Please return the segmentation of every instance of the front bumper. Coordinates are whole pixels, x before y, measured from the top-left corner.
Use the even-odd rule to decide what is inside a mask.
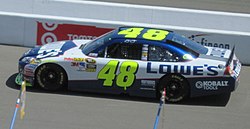
[[[28,64],[21,62],[19,62],[19,64],[18,68],[19,72],[17,76],[16,77],[15,82],[17,85],[21,85],[24,80],[28,83],[25,84],[28,86],[32,86],[34,81],[34,78],[35,70],[37,66],[36,64]]]
[[[18,85],[21,85],[24,80],[23,77],[22,73],[18,73],[18,74],[15,79],[15,83]],[[32,85],[29,81],[28,83],[27,81],[26,86],[32,86]]]

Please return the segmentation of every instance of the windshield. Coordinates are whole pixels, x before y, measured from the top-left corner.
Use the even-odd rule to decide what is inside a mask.
[[[174,34],[171,40],[172,41],[180,44],[185,46],[190,49],[200,54],[206,54],[208,51],[208,49],[200,44],[199,44],[188,39],[182,36],[175,34]]]
[[[88,54],[94,50],[95,50],[106,43],[107,41],[111,40],[111,36],[113,35],[114,31],[112,31],[108,33],[103,35],[104,36],[101,36],[94,40],[88,43],[82,48],[82,52],[85,54]]]

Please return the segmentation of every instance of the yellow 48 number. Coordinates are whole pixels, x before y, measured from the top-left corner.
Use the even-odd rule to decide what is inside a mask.
[[[147,32],[146,32],[141,36],[145,39],[151,40],[155,40],[160,41],[166,38],[166,37],[169,33],[168,31],[156,29],[148,29]],[[123,30],[118,33],[118,35],[125,35],[126,38],[136,38],[139,34],[140,36],[141,32],[144,28],[129,28],[124,30]]]
[[[119,61],[115,60],[111,60],[101,69],[98,75],[98,79],[103,79],[104,81],[103,85],[106,86],[112,86],[115,79],[115,76],[116,78],[116,85],[120,87],[123,87],[124,89],[125,90],[133,84],[136,77],[135,75],[137,71],[138,67],[138,63],[137,62],[129,61],[124,61],[120,66],[120,72],[117,76],[116,75],[116,72],[119,65]]]

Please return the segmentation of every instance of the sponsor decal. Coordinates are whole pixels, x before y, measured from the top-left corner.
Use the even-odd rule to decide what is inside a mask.
[[[96,70],[97,66],[94,64],[86,64],[86,72],[96,72]]]
[[[237,61],[237,65],[235,66],[234,73],[237,78],[240,74],[241,69],[241,65],[238,59]]]
[[[48,59],[50,60],[44,60],[40,61],[43,63],[54,62],[58,62],[56,60],[52,60]]]
[[[67,57],[63,59],[65,60],[63,61],[75,61],[78,62],[76,61],[80,62],[84,62],[86,60],[83,58],[73,58]]]
[[[210,34],[195,34],[197,35],[192,35],[189,37],[188,38],[204,46],[213,47],[223,48],[226,49],[230,49],[230,45],[227,43],[219,43],[207,41],[209,40],[204,37],[212,35]]]
[[[195,84],[195,85],[197,89],[206,90],[218,90],[219,87],[225,87],[229,86],[228,83],[228,81],[197,81]]]
[[[84,62],[86,60],[83,58],[67,58],[67,60],[71,60],[74,62],[71,62],[71,66],[73,67],[77,67],[77,71],[81,71],[92,72],[96,72],[96,67],[97,67],[95,63],[95,59],[94,61],[92,60],[89,61],[92,63]],[[91,58],[86,58],[89,59]]]
[[[84,58],[73,58],[73,62],[74,61],[84,62]]]
[[[25,76],[32,76],[33,78],[34,74],[34,70],[36,69],[37,65],[33,64],[27,64],[29,65],[25,65],[23,73]]]
[[[34,75],[33,71],[29,70],[25,70],[23,74],[25,75],[23,76],[28,76],[33,77]]]
[[[86,70],[86,66],[85,62],[80,62],[78,67],[78,71],[85,71]]]
[[[37,59],[32,59],[30,62],[30,64],[38,64],[42,62],[41,60]]]
[[[146,61],[147,61],[148,55],[148,44],[143,44],[142,51],[142,53],[141,60]]]
[[[71,66],[75,67],[76,65],[76,67],[81,66],[85,66],[85,62],[71,62]]]
[[[88,56],[93,57],[97,57],[98,55],[98,53],[89,53]]]
[[[40,59],[43,58],[49,57],[53,57],[57,56],[62,55],[68,50],[73,48],[76,47],[76,43],[75,45],[72,41],[68,41],[64,43],[63,42],[59,42],[56,44],[48,44],[43,46],[39,49],[38,54],[36,58]]]
[[[71,66],[73,67],[77,67],[78,68],[77,71],[85,71],[86,69],[86,63],[84,62],[71,62]]]
[[[86,62],[88,63],[95,64],[96,62],[96,60],[91,58],[86,58]]]
[[[63,59],[65,60],[63,61],[74,61],[74,58],[67,57]]]
[[[214,76],[218,75],[218,70],[217,72],[218,66],[210,66],[206,64],[205,64],[202,66],[192,66],[178,65],[174,65],[160,64],[157,68],[157,70],[153,69],[152,66],[153,63],[152,62],[148,62],[147,65],[147,73],[152,73],[156,74],[158,73],[162,74],[173,73],[179,73],[183,75],[198,75],[202,76],[203,75],[210,76]]]
[[[37,53],[40,54],[36,57],[39,59],[47,57],[58,56],[58,55],[62,55],[64,53],[59,49],[50,49],[46,50],[41,50]]]
[[[72,24],[61,24],[51,23],[41,22],[37,22],[37,45],[43,45],[47,43],[64,40],[69,40],[80,39],[91,40],[104,34],[114,29],[109,28],[99,28],[95,26],[82,25]]]
[[[27,64],[29,65],[25,65],[24,69],[27,70],[32,70],[32,71],[38,66],[35,64]]]
[[[92,69],[96,69],[96,65],[94,64],[87,64],[87,67],[86,68]]]
[[[123,43],[136,43],[137,41],[138,40],[131,39],[127,39],[123,41],[125,42]]]
[[[141,80],[141,88],[139,89],[146,90],[155,90],[155,81],[153,80]]]

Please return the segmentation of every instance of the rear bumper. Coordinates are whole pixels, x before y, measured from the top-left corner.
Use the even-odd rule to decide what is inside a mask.
[[[235,80],[235,86],[233,91],[235,91],[237,88],[240,82],[240,74]]]

